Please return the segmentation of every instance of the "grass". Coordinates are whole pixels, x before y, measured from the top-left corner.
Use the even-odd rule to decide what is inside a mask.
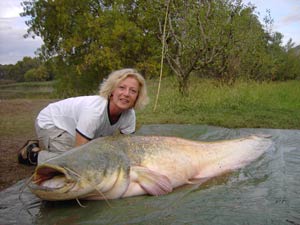
[[[13,83],[10,82],[6,84],[0,84],[0,137],[3,140],[4,137],[11,138],[19,138],[24,137],[24,139],[29,139],[35,137],[34,124],[35,118],[40,110],[48,104],[49,102],[54,101],[53,96],[53,82],[35,82]]]
[[[154,81],[148,82],[149,90],[152,101],[145,110],[137,113],[138,122],[146,124],[157,123],[196,124],[206,124],[233,128],[237,127],[268,128],[275,128],[296,129],[300,129],[300,81],[274,82],[268,83],[246,82],[240,81],[232,86],[221,86],[210,80],[193,78],[190,83],[189,96],[181,96],[178,92],[176,81],[172,78],[167,78],[162,81],[161,95],[160,95],[156,112],[153,112],[157,83]]]
[[[153,111],[157,88],[157,80],[147,80],[149,96],[151,100],[149,105],[143,111],[137,111],[137,118],[138,126],[145,124],[164,124],[168,123],[181,124],[202,124],[219,126],[231,128],[245,127],[250,128],[267,128],[296,129],[300,129],[300,80],[291,81],[263,83],[238,81],[234,86],[221,86],[210,80],[204,79],[192,78],[190,82],[189,95],[184,97],[179,94],[175,78],[168,77],[162,79],[161,89],[157,108],[155,112]],[[32,101],[47,98],[50,102],[53,97],[52,82],[23,83],[0,85],[0,99],[14,99],[18,98],[25,99]],[[7,120],[15,122],[19,117],[11,115]]]
[[[0,82],[0,98],[3,99],[8,99],[27,98],[25,99],[32,98],[52,98],[53,96],[53,82],[24,82],[22,83],[17,83],[1,84]]]

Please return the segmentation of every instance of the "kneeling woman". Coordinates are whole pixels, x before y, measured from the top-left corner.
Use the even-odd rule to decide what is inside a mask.
[[[18,157],[20,163],[31,165],[39,164],[76,146],[84,144],[98,137],[113,135],[117,131],[123,134],[131,134],[135,132],[136,118],[134,109],[141,109],[148,103],[148,99],[146,85],[144,78],[138,72],[133,69],[123,69],[112,72],[100,87],[99,95],[91,96],[83,96],[71,98],[52,103],[42,110],[37,117],[35,125],[38,140],[42,142],[40,149],[38,141],[28,141],[20,151]]]

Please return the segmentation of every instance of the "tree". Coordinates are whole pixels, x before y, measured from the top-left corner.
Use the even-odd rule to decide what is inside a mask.
[[[207,74],[224,82],[229,83],[235,80],[237,76],[241,71],[242,53],[245,54],[250,45],[249,43],[254,39],[248,37],[248,22],[256,24],[258,20],[252,16],[253,9],[251,7],[242,5],[241,1],[237,0],[232,0],[224,1],[220,0],[208,1],[183,1],[171,0],[171,5],[168,20],[169,30],[166,42],[166,58],[170,66],[178,78],[180,91],[183,95],[187,93],[188,81],[190,75],[193,71],[197,71],[203,74]],[[259,33],[263,34],[261,26],[257,28],[254,26],[250,27],[255,30],[255,34]]]
[[[145,73],[151,73],[157,68],[158,63],[155,59],[156,46],[146,30],[141,28],[136,20],[136,16],[139,12],[135,0],[129,1],[108,1],[84,0],[80,1],[70,0],[51,1],[43,0],[35,1],[23,1],[23,6],[24,12],[21,16],[29,16],[32,18],[26,23],[29,27],[28,34],[41,36],[45,44],[42,52],[44,57],[49,58],[55,56],[58,63],[56,77],[61,82],[70,87],[70,93],[75,94],[90,93],[98,87],[98,82],[111,71],[121,67],[135,67],[142,70]]]
[[[179,85],[179,91],[183,94],[188,94],[188,83],[190,75],[194,73],[203,76],[215,78],[224,83],[230,84],[240,77],[257,80],[272,79],[278,79],[289,65],[295,65],[293,56],[289,50],[285,51],[282,46],[280,33],[271,34],[271,30],[273,21],[269,13],[265,20],[266,26],[262,26],[254,12],[255,6],[242,4],[242,0],[168,0],[170,6],[167,21],[167,32],[165,41],[162,37],[166,6],[165,1],[157,0],[150,1],[144,0],[84,0],[80,1],[72,0],[49,1],[44,0],[23,1],[24,16],[30,16],[28,34],[41,36],[45,43],[40,50],[40,56],[45,59],[53,70],[58,81],[58,88],[64,96],[93,93],[98,86],[99,81],[111,71],[123,67],[134,67],[140,70],[146,77],[152,78],[153,74],[158,74],[162,42],[163,40],[165,45],[165,58],[170,70],[176,75]],[[289,52],[291,58],[286,57]]]

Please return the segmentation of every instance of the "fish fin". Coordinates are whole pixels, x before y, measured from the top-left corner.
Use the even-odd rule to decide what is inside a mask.
[[[166,194],[173,191],[172,185],[168,177],[159,173],[144,167],[135,166],[131,168],[133,172],[135,172],[137,176],[135,182],[139,183],[143,190],[149,194],[152,195],[156,196]]]

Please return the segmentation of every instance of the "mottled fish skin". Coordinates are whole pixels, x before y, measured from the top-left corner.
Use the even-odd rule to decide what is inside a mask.
[[[272,142],[270,138],[263,136],[251,136],[243,138],[213,142],[203,142],[174,137],[154,136],[123,136],[98,138],[84,145],[77,147],[42,164],[37,166],[33,177],[29,185],[30,190],[39,197],[46,200],[89,199],[113,199],[146,194],[153,195],[161,195],[169,193],[175,188],[186,184],[198,182],[198,183],[226,172],[243,167],[259,157],[271,146]]]

